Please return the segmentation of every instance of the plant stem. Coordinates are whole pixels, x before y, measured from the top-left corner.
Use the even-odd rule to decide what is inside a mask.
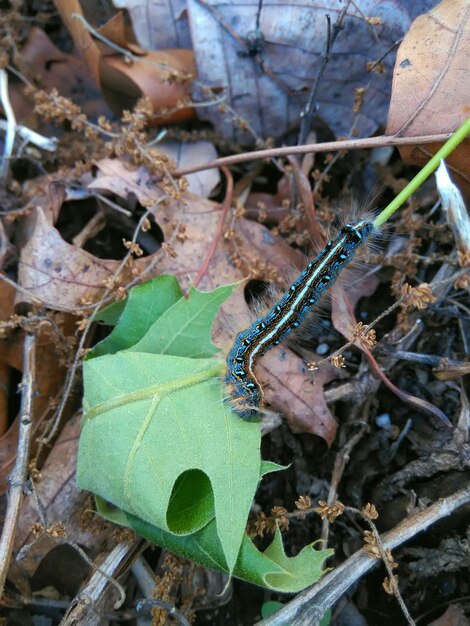
[[[394,199],[375,219],[373,223],[377,227],[383,224],[423,183],[437,168],[442,160],[449,156],[453,151],[466,137],[470,132],[470,116],[453,134],[420,171]]]

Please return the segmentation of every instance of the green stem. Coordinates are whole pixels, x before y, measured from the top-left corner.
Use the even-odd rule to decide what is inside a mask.
[[[437,168],[442,160],[448,157],[453,151],[466,137],[470,132],[470,116],[455,132],[420,171],[394,199],[374,220],[373,224],[377,227],[383,224],[423,183]]]

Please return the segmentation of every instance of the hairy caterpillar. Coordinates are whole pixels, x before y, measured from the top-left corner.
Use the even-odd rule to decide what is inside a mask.
[[[357,250],[366,242],[375,229],[372,222],[364,218],[344,225],[336,237],[310,262],[284,294],[269,310],[266,314],[258,319],[247,329],[240,332],[237,336],[226,360],[227,366],[225,380],[229,387],[231,402],[236,413],[243,419],[255,418],[263,404],[264,394],[254,372],[256,361],[271,348],[277,345],[302,323],[309,312],[318,305],[327,288],[333,284],[341,271],[353,258]]]

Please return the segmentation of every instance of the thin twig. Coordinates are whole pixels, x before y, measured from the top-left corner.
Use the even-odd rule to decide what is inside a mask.
[[[410,626],[415,626],[415,622],[410,614],[399,589],[392,567],[391,563],[382,539],[372,519],[366,519],[363,514],[362,517],[369,526],[375,539],[375,543],[379,551],[382,560],[389,576],[390,585],[404,615],[407,621]],[[350,507],[346,507],[346,509],[356,514],[361,514],[360,510]]]
[[[23,374],[21,386],[22,396],[21,407],[19,419],[18,448],[15,464],[9,478],[10,490],[8,496],[8,504],[0,544],[0,596],[3,592],[12,552],[16,529],[19,517],[20,509],[25,493],[25,487],[28,474],[28,466],[32,426],[32,407],[34,392],[35,368],[35,351],[36,339],[34,334],[26,334],[24,343]]]
[[[4,110],[5,115],[7,119],[7,125],[2,160],[0,163],[0,183],[4,183],[8,174],[10,159],[12,155],[16,131],[16,120],[14,112],[10,102],[8,91],[8,75],[5,68],[0,68],[0,100]]]
[[[442,143],[451,137],[452,133],[441,134],[410,137],[411,136],[401,137],[395,135],[343,140],[311,144],[273,148],[242,153],[219,158],[205,163],[177,169],[171,173],[175,177],[180,177],[188,174],[215,168],[262,159],[270,159],[278,157],[285,157],[291,155],[330,152],[341,150],[347,150],[368,149],[387,146],[395,147],[423,144]]]
[[[285,624],[291,624],[297,626],[317,626],[325,612],[330,608],[361,578],[378,562],[370,557],[361,548],[338,567],[325,575],[317,584],[302,592],[270,618],[258,622],[256,626],[281,626]],[[439,500],[428,508],[404,520],[392,530],[382,536],[384,549],[394,549],[424,531],[432,525],[449,516],[460,507],[470,503],[470,487],[466,487],[450,496]]]

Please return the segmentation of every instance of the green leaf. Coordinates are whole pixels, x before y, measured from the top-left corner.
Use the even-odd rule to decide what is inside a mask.
[[[273,615],[280,609],[285,605],[281,602],[277,601],[267,601],[262,604],[261,610],[261,618],[265,619]]]
[[[246,581],[280,592],[296,593],[315,582],[323,574],[325,561],[333,554],[333,550],[315,550],[312,545],[306,546],[296,557],[287,557],[284,552],[281,533],[277,530],[272,543],[264,552],[259,551],[248,536],[244,535],[238,559],[233,572],[229,572],[224,559],[224,554],[219,540],[215,521],[212,521],[198,532],[186,537],[177,536],[166,532],[118,509],[113,508],[98,497],[96,506],[101,515],[113,522],[133,529],[138,534],[155,543],[215,570],[230,573]]]
[[[114,329],[108,337],[95,346],[88,359],[107,354],[113,354],[119,351],[132,347],[143,337],[158,318],[176,302],[182,298],[182,293],[177,280],[174,276],[165,275],[133,288],[130,292],[121,316]],[[109,324],[115,323],[115,314],[123,307],[123,303],[114,303],[96,315],[98,320],[104,320]]]
[[[262,460],[261,463],[260,472],[260,476],[261,478],[267,474],[270,473],[278,471],[282,471],[288,468],[290,466],[284,466],[270,461]]]
[[[233,287],[229,285],[214,290],[210,292],[201,292],[191,287],[188,299],[180,298],[170,306],[148,330],[141,340],[134,344],[130,349],[139,352],[147,352],[195,358],[204,358],[212,356],[219,351],[212,343],[210,335],[210,330],[215,316],[221,305],[233,291]]]
[[[126,296],[126,298],[112,303],[99,311],[94,315],[94,321],[102,325],[115,326],[118,322],[126,306],[128,300]]]
[[[84,363],[85,411],[79,448],[77,478],[79,486],[99,495],[128,512],[169,532],[178,533],[194,533],[216,515],[217,529],[229,569],[233,569],[240,547],[251,503],[259,480],[260,464],[260,424],[242,420],[228,410],[223,401],[223,389],[219,377],[223,366],[216,359],[195,359],[126,351],[92,359]],[[209,481],[214,499],[207,494]],[[184,499],[180,495],[180,489],[187,495]]]

